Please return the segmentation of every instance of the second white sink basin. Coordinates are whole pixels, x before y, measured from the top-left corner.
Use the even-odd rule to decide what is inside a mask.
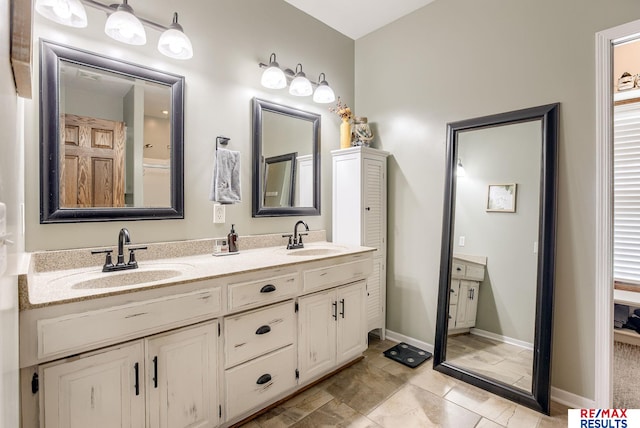
[[[317,256],[338,254],[342,252],[342,250],[334,248],[302,248],[304,249],[293,250],[289,250],[286,255],[295,256]]]

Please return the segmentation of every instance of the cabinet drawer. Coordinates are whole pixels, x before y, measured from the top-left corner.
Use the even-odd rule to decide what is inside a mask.
[[[452,263],[452,273],[451,271],[452,278],[461,278],[465,277],[466,271],[466,264],[454,261]]]
[[[373,269],[372,263],[372,259],[367,259],[326,267],[304,271],[304,285],[303,287],[305,292],[322,289],[341,284],[344,284],[365,278],[371,274]]]
[[[179,326],[187,323],[217,316],[221,311],[221,287],[207,289],[119,306],[47,319],[37,320],[38,348],[38,357],[42,358],[61,353],[67,354],[81,350],[92,349],[112,343],[121,342],[128,339]]]
[[[227,420],[235,417],[282,394],[295,387],[296,383],[295,375],[296,357],[294,346],[290,346],[226,371],[225,375]]]
[[[485,268],[481,266],[469,264],[466,267],[465,279],[468,279],[482,281],[484,280],[484,276]]]
[[[231,317],[225,318],[225,367],[229,368],[258,356],[293,343],[295,336],[295,314],[294,303],[293,300],[263,309]]]
[[[247,308],[269,303],[291,297],[295,296],[298,290],[298,274],[296,273],[255,281],[239,283],[229,285],[228,290],[228,304],[230,310],[237,309]]]

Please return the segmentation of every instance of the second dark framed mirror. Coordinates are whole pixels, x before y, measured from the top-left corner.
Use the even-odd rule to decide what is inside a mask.
[[[434,354],[434,369],[541,412],[549,414],[555,249],[557,157],[559,104],[552,104],[451,123],[447,126],[447,161],[438,308]]]
[[[252,213],[253,217],[260,217],[320,215],[320,136],[321,116],[316,114],[261,99],[253,98],[253,170]],[[284,168],[281,172],[285,175],[285,169],[289,166],[287,179],[282,178],[276,183],[266,182],[276,164]],[[288,192],[285,198],[282,191]],[[287,182],[290,186],[287,191]],[[296,157],[291,159],[292,154]]]

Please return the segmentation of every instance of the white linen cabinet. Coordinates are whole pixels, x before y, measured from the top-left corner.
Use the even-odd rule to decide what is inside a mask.
[[[331,151],[333,177],[332,192],[333,198],[332,227],[332,241],[337,244],[359,245],[376,248],[373,259],[373,271],[366,284],[367,331],[379,329],[381,338],[385,339],[386,296],[387,216],[387,185],[386,176],[388,152],[361,146]]]

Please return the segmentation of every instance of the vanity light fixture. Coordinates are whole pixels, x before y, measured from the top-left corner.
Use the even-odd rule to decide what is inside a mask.
[[[121,4],[108,5],[95,0],[36,0],[35,10],[41,15],[53,21],[64,25],[81,28],[87,26],[87,16],[83,4],[106,12],[108,16],[104,29],[106,34],[115,40],[132,45],[146,45],[146,34],[144,26],[150,27],[161,32],[157,48],[162,54],[175,59],[190,59],[193,55],[193,48],[190,40],[179,23],[177,13],[173,14],[173,20],[169,27],[154,22],[135,15],[132,8],[128,4],[128,0],[122,0]]]
[[[272,53],[270,57],[269,64],[265,66],[267,67],[263,73],[261,79],[261,84],[265,87],[272,89],[281,89],[287,86],[287,82],[285,74],[282,69],[281,70],[278,63],[276,60],[276,54]]]
[[[463,166],[460,158],[458,158],[456,168],[456,175],[459,177],[464,177],[466,176],[466,172]]]
[[[158,50],[163,54],[169,57],[177,59],[190,59],[193,55],[193,50],[191,42],[184,32],[182,27],[178,22],[178,16],[177,12],[174,12],[172,23],[167,30],[162,33],[158,42]]]
[[[329,103],[335,101],[336,98],[333,90],[326,81],[325,73],[320,73],[317,83],[309,80],[302,70],[302,64],[297,64],[295,72],[289,68],[281,68],[276,59],[276,54],[272,53],[269,60],[269,64],[259,62],[259,67],[265,69],[262,74],[261,81],[262,86],[271,89],[281,89],[286,87],[288,81],[291,81],[289,93],[295,96],[309,96],[313,94],[313,101],[319,103]],[[313,87],[316,87],[315,92]]]
[[[313,92],[311,82],[307,79],[305,74],[302,70],[302,66],[299,62],[296,67],[295,76],[290,86],[289,91],[290,94],[296,96],[310,96]]]
[[[37,12],[44,17],[60,24],[77,28],[82,28],[86,27],[88,22],[85,9],[80,0],[37,0],[35,6]]]
[[[128,44],[135,45],[142,45],[146,44],[146,33],[142,24],[138,18],[134,14],[133,10],[128,4],[128,0],[123,0],[122,4],[118,5],[116,11],[109,16],[105,24],[104,30],[107,35],[115,40]]]
[[[313,95],[313,101],[317,103],[329,103],[334,102],[336,98],[333,90],[328,84],[324,73],[320,73],[318,80],[318,85]]]

